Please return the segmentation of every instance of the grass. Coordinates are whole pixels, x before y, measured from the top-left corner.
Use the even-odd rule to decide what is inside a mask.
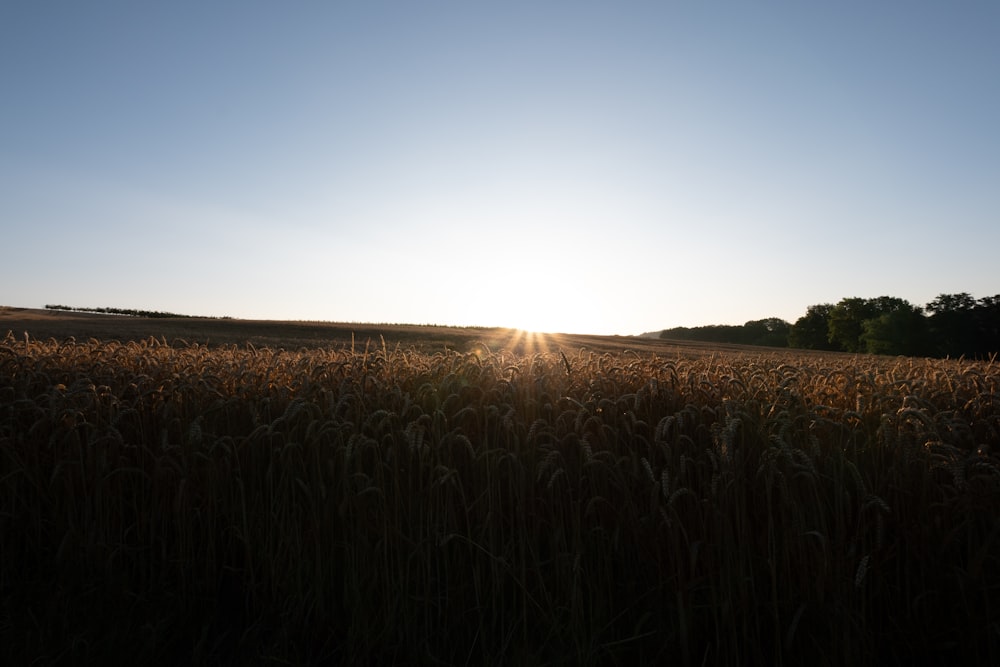
[[[293,350],[251,345],[165,344],[164,339],[63,341],[9,336],[0,343],[0,563],[2,658],[6,663],[301,664],[802,664],[992,663],[1000,657],[1000,491],[998,370],[994,363],[687,349],[685,354],[598,352],[545,343],[547,351],[520,354],[491,339],[464,352],[387,343]]]

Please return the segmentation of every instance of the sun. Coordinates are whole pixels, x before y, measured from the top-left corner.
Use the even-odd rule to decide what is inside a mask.
[[[505,343],[505,347],[514,352],[525,355],[532,355],[538,353],[546,353],[553,350],[551,334],[537,332],[520,329],[513,329],[509,338]]]
[[[566,324],[563,320],[564,316],[557,305],[547,308],[529,302],[521,301],[517,306],[510,309],[510,326],[526,334],[542,334],[561,333]]]
[[[578,328],[581,309],[567,296],[566,291],[553,285],[552,277],[547,271],[533,272],[529,265],[516,268],[504,277],[503,282],[490,285],[484,299],[489,318],[501,326],[516,329],[526,337],[530,334],[546,334],[569,333],[571,328]]]

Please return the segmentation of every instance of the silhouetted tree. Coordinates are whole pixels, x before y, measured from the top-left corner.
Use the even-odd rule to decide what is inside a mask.
[[[878,353],[895,353],[902,346],[908,349],[926,348],[925,325],[921,309],[900,298],[888,296],[882,296],[872,299],[865,299],[856,297],[843,299],[831,309],[829,320],[829,340],[849,352],[873,352],[873,348],[884,351]],[[883,317],[887,317],[883,320],[874,324],[869,322]],[[903,331],[909,328],[904,341],[898,337],[904,337]]]
[[[978,357],[986,357],[1000,352],[1000,295],[981,298],[977,303],[974,311],[975,327],[976,335],[971,353]]]
[[[859,352],[864,350],[864,344],[860,337],[864,334],[864,322],[878,315],[871,300],[854,297],[841,299],[831,310],[828,321],[828,339],[840,349],[849,352]]]
[[[792,347],[807,349],[918,356],[930,355],[971,356],[982,358],[1000,352],[1000,295],[976,300],[967,293],[940,295],[923,309],[897,297],[885,296],[869,299],[855,297],[845,298],[836,304],[820,304],[809,306],[805,315],[792,324],[778,318],[748,321],[743,326],[715,325],[690,328],[680,327],[662,331],[659,337],[709,342]]]
[[[789,323],[779,318],[767,318],[762,320],[750,321],[741,326],[737,325],[709,325],[690,328],[686,327],[680,327],[664,330],[660,333],[660,338],[698,341],[705,342],[787,347],[788,332],[790,328]]]
[[[787,321],[774,317],[746,322],[743,326],[743,337],[746,344],[777,347],[787,347],[789,334],[791,326]]]
[[[830,311],[835,307],[831,304],[816,304],[808,307],[805,315],[801,317],[789,329],[789,345],[795,348],[821,350],[836,350],[840,349],[835,343],[831,342],[829,334],[829,324]]]
[[[956,357],[971,353],[976,346],[977,332],[976,311],[977,303],[973,297],[967,293],[940,294],[926,306],[931,315],[929,321],[930,332],[935,348],[935,354]]]
[[[877,302],[874,307],[883,309],[881,313],[863,322],[864,333],[860,337],[866,351],[873,354],[884,354],[918,356],[923,356],[931,353],[929,341],[927,320],[921,307],[914,306],[903,300]]]

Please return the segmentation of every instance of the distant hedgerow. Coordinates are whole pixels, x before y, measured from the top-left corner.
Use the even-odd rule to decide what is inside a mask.
[[[121,315],[125,316],[149,318],[190,318],[195,316],[167,312],[107,307],[74,307],[63,305],[58,305],[46,304],[45,309],[52,310],[82,312],[90,312],[102,314]]]

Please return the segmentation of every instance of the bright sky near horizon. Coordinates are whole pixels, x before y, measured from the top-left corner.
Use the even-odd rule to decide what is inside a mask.
[[[889,294],[922,306],[941,293],[969,292],[976,298],[1000,294],[1000,3],[993,1],[803,2],[107,2],[9,1],[0,4],[0,305],[104,306],[247,318],[501,326],[576,333],[622,334],[777,317],[794,322],[812,304]]]

